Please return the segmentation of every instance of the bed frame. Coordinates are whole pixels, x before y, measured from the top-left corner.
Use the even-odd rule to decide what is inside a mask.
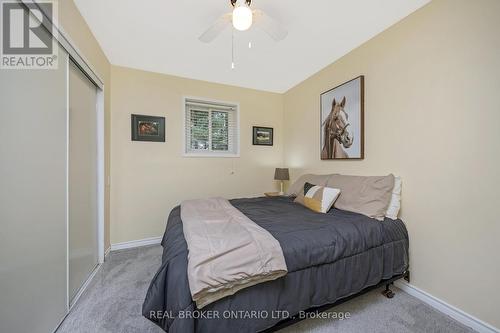
[[[357,297],[371,291],[385,286],[385,288],[381,294],[388,298],[393,298],[395,294],[390,288],[394,281],[404,278],[408,282],[410,282],[410,271],[408,270],[401,274],[396,275],[391,278],[383,280],[376,285],[368,287],[364,289],[358,293],[341,299],[333,303],[317,307],[313,307],[308,309],[303,312],[308,313],[314,313],[318,314],[326,311],[334,307]],[[275,332],[297,323],[307,318],[303,318],[296,316],[283,320],[274,326],[265,330],[258,332],[261,333],[266,333]]]

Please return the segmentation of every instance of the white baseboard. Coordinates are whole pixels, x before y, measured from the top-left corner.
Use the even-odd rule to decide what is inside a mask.
[[[396,281],[395,286],[407,293],[415,297],[439,311],[451,317],[464,325],[469,327],[480,333],[500,333],[500,330],[485,322],[453,306],[408,283],[400,281]]]
[[[111,251],[121,250],[126,249],[140,247],[144,246],[160,244],[162,239],[162,237],[151,237],[153,238],[148,238],[139,240],[135,240],[126,242],[111,244]]]

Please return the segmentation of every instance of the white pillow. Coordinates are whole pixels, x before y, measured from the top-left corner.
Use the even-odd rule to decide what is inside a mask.
[[[385,216],[391,219],[396,220],[398,217],[401,205],[401,198],[402,182],[401,177],[397,176],[396,176],[394,180],[394,186],[391,197],[390,203],[386,212]]]

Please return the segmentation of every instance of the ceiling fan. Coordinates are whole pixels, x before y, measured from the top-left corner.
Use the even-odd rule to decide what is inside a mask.
[[[276,41],[281,41],[287,36],[288,32],[275,21],[261,10],[250,8],[251,4],[251,0],[230,0],[230,2],[233,7],[233,11],[223,15],[209,28],[199,37],[199,40],[206,43],[210,43],[212,41],[223,31],[232,24],[235,29],[241,31],[246,31],[253,25],[254,25],[266,32],[270,37]]]

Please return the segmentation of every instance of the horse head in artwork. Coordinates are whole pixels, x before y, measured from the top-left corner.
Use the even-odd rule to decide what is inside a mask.
[[[339,104],[335,98],[332,103],[332,108],[330,113],[323,123],[324,131],[324,144],[321,155],[322,159],[342,158],[346,158],[349,156],[342,147],[347,148],[351,147],[354,141],[353,134],[350,130],[348,116],[344,109],[346,103],[346,99],[345,96]]]

